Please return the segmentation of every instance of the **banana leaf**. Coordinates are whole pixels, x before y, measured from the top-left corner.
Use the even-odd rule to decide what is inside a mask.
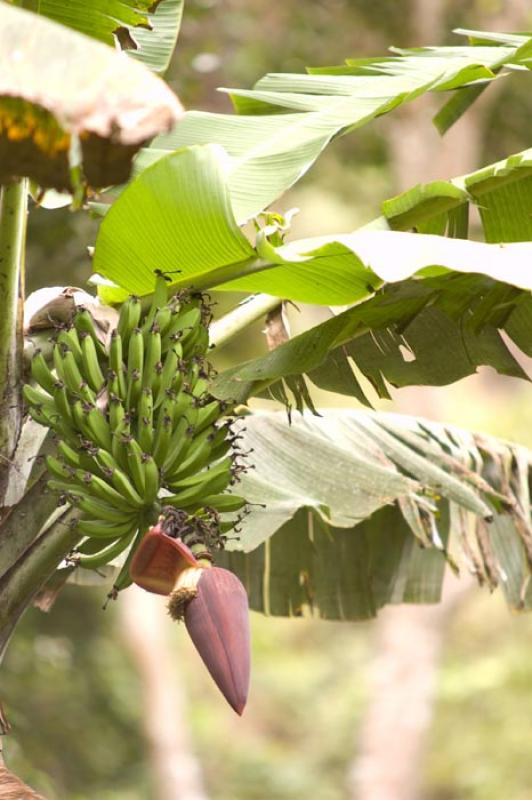
[[[252,608],[266,614],[289,616],[311,615],[329,619],[366,619],[375,616],[380,608],[389,603],[438,603],[446,568],[475,575],[479,583],[491,589],[500,586],[512,610],[531,609],[532,527],[530,513],[530,485],[532,453],[522,446],[426,420],[390,414],[323,409],[320,417],[304,414],[289,422],[283,413],[265,412],[246,417],[241,448],[254,451],[248,456],[253,468],[245,474],[237,491],[255,503],[241,523],[239,536],[219,558],[220,563],[235,571],[246,586]]]

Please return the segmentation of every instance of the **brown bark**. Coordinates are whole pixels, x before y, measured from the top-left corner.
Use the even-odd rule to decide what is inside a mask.
[[[43,796],[35,792],[12,773],[8,771],[5,767],[0,766],[0,800],[46,800]]]
[[[442,602],[436,606],[409,606],[391,607],[382,612],[376,631],[376,651],[370,673],[370,700],[362,726],[357,756],[348,775],[352,800],[414,800],[418,798],[426,738],[432,719],[438,665],[448,622],[463,597],[473,584],[470,579],[449,583]]]
[[[145,734],[150,748],[152,773],[155,786],[154,800],[208,800],[203,784],[199,763],[193,752],[187,728],[186,705],[179,672],[179,666],[169,649],[166,631],[170,624],[165,607],[166,598],[148,593],[133,585],[120,599],[120,605],[123,634],[131,652],[142,683]]]

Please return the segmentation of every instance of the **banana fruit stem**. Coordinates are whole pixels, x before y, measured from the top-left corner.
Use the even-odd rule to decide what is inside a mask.
[[[212,323],[210,330],[210,339],[212,344],[217,347],[222,346],[242,332],[245,328],[271,311],[279,306],[282,302],[280,298],[265,294],[260,294],[243,303],[220,319]]]
[[[22,380],[23,325],[24,261],[27,212],[27,179],[20,179],[13,183],[2,187],[0,195],[0,295],[2,299],[2,311],[0,318],[0,508],[8,480],[9,461],[14,451],[19,434],[22,418]]]

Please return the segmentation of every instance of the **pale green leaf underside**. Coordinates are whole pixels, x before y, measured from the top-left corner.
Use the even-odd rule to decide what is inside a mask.
[[[532,242],[496,245],[459,239],[451,239],[441,236],[393,231],[364,230],[339,236],[318,237],[291,243],[276,249],[274,255],[280,265],[277,269],[267,270],[217,287],[223,290],[257,291],[304,302],[335,305],[362,300],[372,295],[371,288],[404,280],[422,271],[424,275],[434,276],[448,270],[464,273],[476,273],[527,290],[532,290]]]
[[[94,269],[127,292],[143,295],[153,291],[153,269],[180,270],[175,280],[192,283],[199,277],[219,290],[261,292],[301,302],[338,305],[366,300],[384,283],[400,281],[421,272],[423,277],[434,277],[446,270],[474,273],[524,289],[532,289],[529,263],[531,246],[527,243],[497,245],[427,234],[406,233],[407,228],[425,229],[435,218],[441,222],[443,233],[452,215],[472,202],[478,203],[487,242],[511,242],[524,227],[523,239],[532,239],[532,151],[527,151],[460,178],[419,186],[383,204],[384,216],[372,225],[351,234],[299,240],[274,249],[260,234],[254,250],[240,232],[232,213],[226,176],[230,167],[225,153],[220,147],[205,145],[186,148],[155,163],[138,176],[115,202],[103,221],[96,245]],[[252,259],[261,263],[244,277],[229,281],[231,273],[208,272]],[[108,301],[119,300],[125,293],[104,288],[101,295]],[[240,274],[236,265],[232,274]]]
[[[450,103],[461,93],[477,92],[496,76],[503,66],[528,66],[527,45],[530,37],[518,37],[495,46],[446,47],[404,51],[399,56],[349,61],[342,67],[311,70],[311,75],[274,74],[265,76],[250,90],[229,90],[239,115],[189,112],[173,132],[156,140],[153,145],[155,152],[146,155],[146,161],[161,157],[162,151],[187,145],[215,142],[223,146],[232,158],[228,178],[235,219],[242,222],[264,209],[299,179],[309,168],[333,137],[361,126],[428,91],[457,90]]]
[[[374,616],[383,604],[401,602],[438,602],[446,561],[475,572],[481,583],[500,584],[512,608],[529,607],[532,599],[526,592],[530,570],[525,551],[531,534],[528,486],[532,454],[523,448],[440,424],[393,415],[327,410],[322,417],[296,417],[290,426],[282,413],[262,413],[246,418],[243,445],[255,448],[251,458],[255,468],[246,475],[239,489],[253,501],[267,503],[266,510],[253,506],[244,523],[239,547],[245,551],[222,554],[220,561],[235,570],[247,586],[251,607],[268,614],[287,615],[311,614],[331,619],[364,619]]]
[[[151,30],[140,26],[130,30],[131,35],[137,46],[137,50],[129,50],[128,54],[133,58],[140,61],[159,75],[165,73],[168,68],[175,48],[183,14],[184,0],[162,0],[157,6],[155,13],[148,13],[148,20]]]

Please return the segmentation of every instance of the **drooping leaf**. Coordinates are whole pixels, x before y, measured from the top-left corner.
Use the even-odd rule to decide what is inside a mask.
[[[296,417],[290,426],[284,413],[260,413],[246,418],[243,446],[256,448],[250,457],[255,468],[244,476],[240,490],[253,502],[266,502],[266,508],[253,506],[242,524],[239,544],[221,556],[220,562],[236,571],[247,587],[252,608],[273,615],[312,614],[331,619],[363,619],[371,617],[387,602],[438,602],[446,563],[457,569],[474,571],[480,583],[499,583],[513,608],[531,608],[532,598],[527,591],[532,560],[529,485],[532,453],[521,447],[425,420],[385,414],[327,410],[319,417]]]
[[[40,186],[71,190],[71,150],[73,142],[78,142],[83,172],[87,183],[97,187],[125,181],[129,175],[131,160],[141,145],[176,122],[182,113],[178,100],[165,84],[140,64],[133,63],[103,44],[29,12],[0,3],[0,43],[4,67],[0,75],[0,184],[20,175],[32,177]]]
[[[371,383],[379,396],[389,397],[388,386],[446,385],[475,372],[480,365],[489,365],[503,374],[526,378],[525,374],[509,350],[500,334],[501,329],[525,352],[531,352],[530,338],[532,303],[529,293],[505,286],[474,274],[436,277],[387,285],[370,300],[355,306],[300,334],[270,353],[219,373],[212,390],[221,398],[234,398],[243,403],[250,396],[263,395],[268,386],[271,391],[280,380],[305,374],[320,388],[353,396],[363,402],[367,402],[352,371],[351,359]],[[446,356],[447,351],[453,353],[452,359]]]
[[[217,143],[223,146],[231,158],[228,175],[231,198],[236,219],[243,222],[267,207],[302,176],[334,137],[359,127],[428,91],[454,91],[451,99],[456,117],[457,88],[470,99],[499,74],[503,65],[527,67],[529,63],[526,46],[531,37],[523,36],[491,42],[474,42],[468,47],[440,47],[400,51],[398,56],[358,60],[348,59],[344,67],[310,69],[311,75],[272,74],[264,77],[250,90],[228,90],[239,113],[235,115],[188,111],[183,121],[173,132],[157,139],[136,165],[139,170],[171,149],[193,144]],[[451,123],[451,113],[446,113],[446,126]]]

